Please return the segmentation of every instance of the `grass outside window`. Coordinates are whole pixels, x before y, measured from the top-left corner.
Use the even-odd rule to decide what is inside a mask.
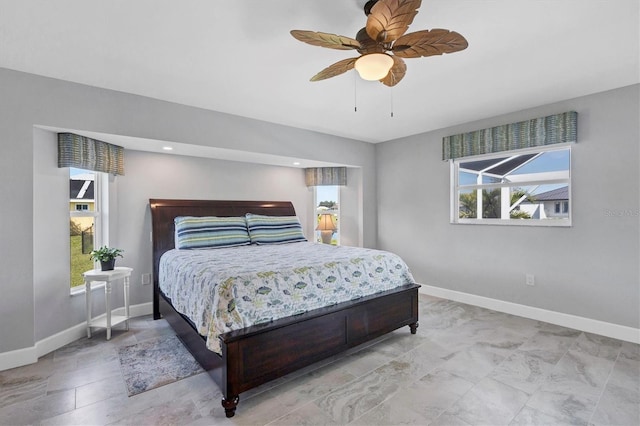
[[[71,274],[71,288],[83,285],[84,283],[82,273],[94,268],[94,263],[91,259],[89,254],[82,254],[82,237],[79,235],[69,237],[71,238],[71,266],[70,270]]]

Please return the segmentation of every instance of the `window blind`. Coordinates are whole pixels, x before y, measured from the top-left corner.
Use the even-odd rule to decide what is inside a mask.
[[[442,145],[442,159],[446,160],[477,155],[557,144],[577,141],[577,112],[572,111],[563,113],[475,131],[444,137]]]
[[[58,167],[74,167],[89,170],[110,173],[118,175],[124,175],[124,148],[116,145],[71,133],[58,133]]]

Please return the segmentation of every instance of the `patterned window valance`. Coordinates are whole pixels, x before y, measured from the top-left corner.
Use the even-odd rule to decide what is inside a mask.
[[[305,178],[307,186],[342,185],[346,185],[347,178],[346,180],[347,171],[346,167],[324,167],[320,168],[309,168],[305,169]]]
[[[442,149],[443,160],[446,160],[476,155],[556,144],[577,141],[577,112],[571,111],[563,113],[495,127],[451,136],[444,137]]]
[[[124,148],[122,147],[71,133],[58,133],[58,167],[74,167],[83,169],[122,175],[124,175]]]

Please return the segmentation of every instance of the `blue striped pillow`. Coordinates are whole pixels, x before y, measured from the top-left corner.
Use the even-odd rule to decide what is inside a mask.
[[[175,230],[175,246],[179,249],[188,249],[209,248],[230,247],[250,244],[250,240],[245,219],[244,217],[216,217],[212,216],[202,217],[183,216],[174,218]]]
[[[307,241],[303,234],[301,224],[296,216],[266,216],[247,213],[246,220],[249,232],[251,242],[260,245],[289,243],[294,242]]]

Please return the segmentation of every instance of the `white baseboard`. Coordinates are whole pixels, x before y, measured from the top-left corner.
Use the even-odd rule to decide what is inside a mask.
[[[84,322],[79,324],[36,342],[34,347],[37,359],[53,351],[85,336],[86,336],[86,323]]]
[[[8,352],[0,353],[0,371],[34,363],[41,357],[74,341],[86,336],[86,323],[84,322],[45,338],[36,342],[34,346]],[[152,314],[152,302],[130,306],[130,317],[136,317]],[[124,315],[124,307],[113,310],[116,315]]]
[[[153,305],[151,301],[146,303],[130,306],[130,317],[137,317],[147,315],[151,315],[153,312]],[[123,312],[124,312],[124,308],[120,308]],[[121,316],[123,313],[120,313]]]
[[[546,322],[634,343],[640,344],[640,329],[543,309],[500,300],[422,284],[419,292],[425,294],[523,317]],[[41,340],[31,347],[0,353],[0,371],[37,362],[38,358],[85,336],[86,330],[86,323],[82,323]],[[136,317],[152,314],[152,302],[130,306],[130,317]],[[120,308],[116,313],[122,316],[124,308]]]
[[[35,346],[33,347],[25,348],[7,352],[0,353],[0,371],[9,369],[37,362],[38,357],[36,355]]]
[[[640,329],[573,315],[500,300],[422,284],[419,290],[420,293],[489,309],[549,323],[634,343],[640,344]]]

